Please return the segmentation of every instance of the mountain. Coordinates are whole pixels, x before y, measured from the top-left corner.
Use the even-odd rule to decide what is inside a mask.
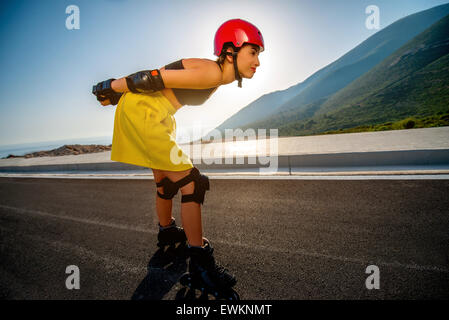
[[[268,120],[249,124],[248,127],[279,128],[279,135],[300,135],[321,133],[327,131],[399,120],[412,116],[420,117],[449,113],[449,14],[403,46],[362,76],[333,95],[327,98],[318,100],[299,110],[292,110],[281,117],[274,117]]]
[[[238,128],[246,124],[251,121],[255,121],[260,120],[265,118],[273,113],[273,106],[287,101],[301,91],[305,83],[300,83],[285,90],[273,92],[262,96],[226,120],[220,127],[223,131],[226,128]]]
[[[285,111],[300,106],[304,106],[321,98],[327,97],[341,89],[368,71],[406,43],[422,32],[449,13],[449,4],[435,7],[428,10],[413,14],[397,21],[372,36],[353,49],[336,61],[328,66],[325,73],[294,98],[289,101],[278,108],[278,111]]]
[[[338,91],[344,88],[377,65],[406,43],[422,32],[449,13],[449,4],[444,4],[403,18],[386,27],[369,38],[334,62],[313,74],[303,82],[282,91],[278,91],[264,95],[239,111],[216,128],[222,132],[227,128],[277,128],[289,122],[301,120],[313,116],[325,101]],[[265,126],[268,122],[271,126]]]

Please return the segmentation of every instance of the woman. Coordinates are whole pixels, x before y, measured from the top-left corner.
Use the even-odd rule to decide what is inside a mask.
[[[239,88],[243,77],[251,80],[259,64],[258,54],[264,50],[263,38],[259,30],[249,22],[238,19],[232,19],[222,24],[216,32],[214,42],[214,54],[218,56],[217,61],[205,59],[182,59],[159,69],[138,72],[120,79],[110,79],[99,83],[94,87],[93,92],[102,105],[118,104],[115,117],[111,160],[123,162],[152,168],[157,188],[156,207],[159,220],[158,246],[163,246],[188,241],[190,258],[190,273],[199,272],[208,279],[202,279],[214,287],[229,288],[236,284],[236,278],[215,262],[212,246],[202,235],[201,208],[206,190],[209,190],[209,180],[195,168],[189,158],[175,142],[176,125],[174,115],[183,105],[199,105],[205,102],[218,87],[238,80]],[[183,228],[177,227],[172,216],[172,199],[180,188],[182,195],[181,214]]]

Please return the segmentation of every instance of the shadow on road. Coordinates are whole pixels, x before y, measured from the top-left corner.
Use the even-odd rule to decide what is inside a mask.
[[[187,258],[188,258],[186,246],[180,245],[182,246],[163,248],[157,250],[150,259],[147,267],[148,271],[146,276],[139,285],[131,298],[133,300],[161,300],[171,291],[172,287],[178,283],[179,279],[187,270]]]
[[[162,248],[157,250],[150,259],[147,267],[148,273],[138,286],[130,300],[163,300],[166,296],[179,281],[182,275],[187,272],[188,258],[187,248],[184,244],[177,247]],[[215,297],[199,290],[194,290],[182,286],[176,293],[174,299],[187,301],[217,299]]]

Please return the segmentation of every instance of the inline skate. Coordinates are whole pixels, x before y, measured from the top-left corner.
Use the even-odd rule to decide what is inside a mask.
[[[168,247],[172,248],[179,247],[185,247],[187,243],[187,239],[183,228],[177,226],[173,218],[169,226],[165,227],[161,227],[159,223],[158,241],[157,245],[160,249],[164,250]]]
[[[188,252],[190,257],[189,272],[185,273],[180,279],[180,284],[192,290],[195,297],[195,290],[200,290],[201,294],[200,299],[209,299],[209,293],[216,299],[233,300],[240,300],[239,295],[232,288],[236,283],[236,278],[226,271],[229,271],[216,262],[213,253],[213,248],[207,240],[204,240],[204,247],[189,247]]]

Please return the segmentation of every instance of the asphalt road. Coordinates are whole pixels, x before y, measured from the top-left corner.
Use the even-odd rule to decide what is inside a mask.
[[[211,179],[211,191],[207,193],[203,211],[204,234],[214,246],[216,259],[233,272],[239,280],[235,288],[242,299],[449,299],[449,180],[374,180],[370,181],[316,180],[235,180]],[[0,178],[0,299],[177,299],[184,293],[177,281],[188,265],[181,254],[175,260],[167,261],[156,252],[157,218],[154,205],[156,190],[153,180],[128,180]],[[77,265],[80,273],[80,290],[66,289],[66,266]],[[371,275],[364,272],[369,265],[378,266],[380,289],[367,290],[365,280]],[[180,193],[174,199],[174,215],[180,223]]]

